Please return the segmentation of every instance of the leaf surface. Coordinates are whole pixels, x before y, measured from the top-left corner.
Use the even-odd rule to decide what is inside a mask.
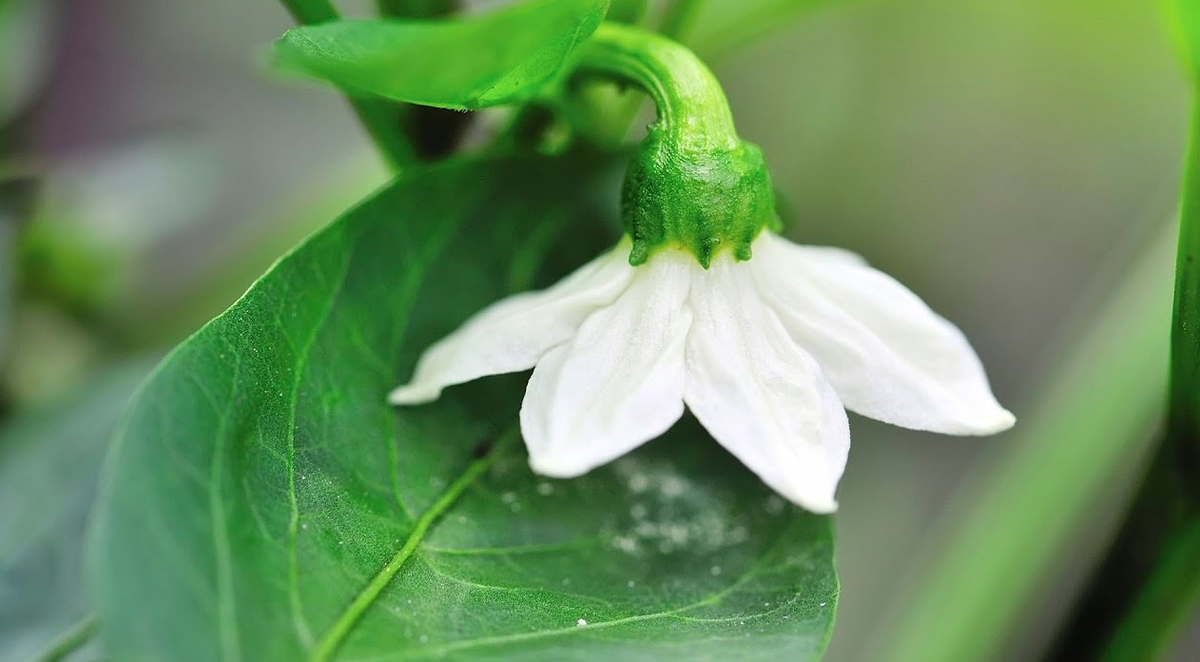
[[[511,292],[547,284],[613,242],[616,234],[599,221],[616,219],[617,181],[611,170],[564,160],[513,160],[448,163],[408,174],[286,256],[235,305],[172,352],[134,402],[110,456],[92,536],[89,565],[106,642],[115,660],[138,661],[407,660],[807,660],[819,658],[831,629],[837,592],[830,521],[787,506],[689,420],[632,455],[574,481],[545,480],[530,473],[516,423],[526,375],[489,378],[447,390],[437,403],[398,409],[384,403],[387,392],[410,373],[419,353],[483,306]]]
[[[526,102],[538,96],[563,71],[575,49],[589,37],[604,17],[607,0],[539,0],[507,7],[481,17],[438,20],[347,20],[294,28],[275,43],[275,66],[280,70],[325,80],[356,96],[376,96],[402,102],[464,110]]]

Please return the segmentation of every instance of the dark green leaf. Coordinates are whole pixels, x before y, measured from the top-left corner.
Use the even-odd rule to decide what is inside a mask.
[[[607,0],[539,0],[509,7],[478,18],[434,21],[412,20],[337,21],[292,29],[275,43],[275,67],[332,82],[352,95],[385,97],[392,100],[453,109],[470,109],[525,102],[538,96],[561,73],[575,49],[587,39],[602,20],[607,7]]]
[[[540,479],[528,470],[516,423],[525,376],[497,377],[450,389],[433,405],[397,409],[384,404],[387,391],[409,373],[419,353],[478,309],[506,293],[545,283],[599,251],[613,236],[597,237],[598,219],[616,219],[617,176],[582,176],[573,162],[506,160],[449,164],[411,173],[309,240],[256,284],[244,298],[171,354],[133,405],[110,458],[91,542],[90,568],[109,651],[122,662],[350,660],[810,660],[819,657],[831,628],[837,592],[829,521],[784,505],[690,420],[626,459],[570,482]]]
[[[55,649],[64,654],[82,644],[90,627],[90,609],[83,595],[81,552],[85,520],[93,501],[102,458],[127,398],[150,367],[142,361],[110,371],[86,384],[81,391],[50,410],[14,420],[0,434],[0,662],[23,662]]]

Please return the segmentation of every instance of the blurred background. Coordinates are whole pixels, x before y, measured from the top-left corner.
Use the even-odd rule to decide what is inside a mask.
[[[1138,0],[810,0],[755,39],[722,40],[719,21],[699,22],[696,39],[728,91],[741,134],[762,146],[786,205],[789,236],[801,242],[850,247],[902,281],[964,330],[981,354],[998,397],[1023,421],[1040,417],[1063,361],[1096,329],[1098,317],[1144,255],[1171,256],[1158,248],[1176,209],[1189,94],[1156,4]],[[342,99],[329,89],[271,79],[261,66],[266,45],[293,24],[282,7],[268,0],[0,0],[0,425],[62,417],[68,402],[120,363],[159,355],[233,301],[280,253],[384,181],[388,176]],[[843,593],[829,661],[873,660],[875,641],[902,613],[964,501],[1014,447],[1023,426],[996,438],[960,439],[911,432],[853,419],[854,450],[840,493],[839,562]],[[1110,530],[1139,459],[1133,452],[1068,545],[1021,620],[1009,660],[1043,646]],[[1196,660],[1200,637],[1198,622],[1175,659]],[[1170,296],[1167,265],[1149,298]]]

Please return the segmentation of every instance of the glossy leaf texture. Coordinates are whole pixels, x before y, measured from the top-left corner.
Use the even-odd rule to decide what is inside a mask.
[[[833,565],[831,519],[804,513],[778,499],[689,419],[636,453],[579,479],[555,482],[530,473],[516,420],[526,375],[495,377],[448,389],[435,404],[395,409],[384,402],[390,388],[409,376],[419,353],[483,306],[511,292],[550,283],[615,240],[618,172],[565,159],[445,163],[405,175],[284,258],[234,306],[172,352],[135,400],[110,455],[92,535],[89,566],[108,652],[121,661],[326,660],[811,660],[820,657],[832,626],[838,587]]]
[[[94,499],[102,459],[127,399],[151,365],[140,361],[109,369],[51,408],[11,419],[0,433],[0,662],[21,662],[37,659],[95,660],[97,651],[84,647],[91,629],[91,609],[82,589],[82,551],[86,519]]]
[[[562,72],[574,51],[587,39],[603,19],[608,4],[606,0],[537,0],[506,7],[480,17],[462,19],[343,21],[293,28],[275,43],[275,67],[280,70],[329,81],[353,96],[376,96],[402,102],[464,110],[526,102],[539,96]]]

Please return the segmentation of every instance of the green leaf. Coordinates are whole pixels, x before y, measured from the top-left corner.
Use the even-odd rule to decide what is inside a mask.
[[[710,0],[676,0],[676,7],[684,7],[668,16],[669,23],[667,27],[678,34],[678,39],[691,47],[708,60],[715,59],[755,41],[772,32],[788,25],[802,15],[840,0],[738,0],[734,2],[718,2]],[[681,12],[686,15],[683,25],[679,25]]]
[[[110,457],[90,543],[90,573],[109,651],[122,662],[244,660],[680,660],[817,659],[832,625],[838,587],[833,567],[831,521],[785,505],[690,420],[632,455],[575,481],[544,480],[530,473],[516,424],[525,376],[496,377],[449,389],[438,402],[422,407],[390,408],[384,397],[412,368],[419,353],[483,306],[510,292],[548,283],[614,241],[618,178],[612,169],[559,160],[453,162],[410,173],[318,234],[268,272],[238,303],[172,352],[133,404]],[[601,238],[596,218],[610,221]]]
[[[1200,83],[1200,4],[1193,0],[1165,0],[1165,5],[1169,20],[1174,30],[1185,65],[1191,75]]]
[[[82,546],[85,520],[93,502],[101,461],[126,400],[150,366],[143,360],[109,370],[83,386],[80,391],[50,410],[14,419],[0,433],[0,662],[59,659],[84,643],[90,627],[90,609],[82,590]]]
[[[511,6],[478,18],[434,21],[414,20],[337,21],[291,29],[275,45],[275,66],[280,69],[333,82],[351,95],[382,97],[396,101],[463,110],[525,102],[537,97],[559,76],[575,49],[589,37],[606,14],[607,0],[540,0]]]

